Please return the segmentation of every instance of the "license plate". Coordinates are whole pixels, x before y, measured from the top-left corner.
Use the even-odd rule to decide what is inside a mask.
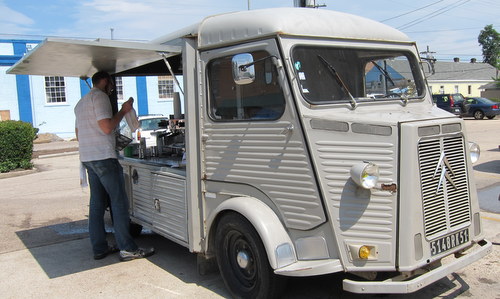
[[[431,255],[433,256],[444,252],[452,249],[456,247],[469,241],[469,234],[468,229],[463,229],[465,230],[459,231],[454,233],[440,238],[436,240],[431,241],[430,244]]]

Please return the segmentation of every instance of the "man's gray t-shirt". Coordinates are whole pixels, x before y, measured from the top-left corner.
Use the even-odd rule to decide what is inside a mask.
[[[99,89],[94,87],[77,104],[74,110],[76,117],[75,125],[78,130],[78,135],[80,159],[83,162],[102,160],[110,158],[117,158],[115,147],[115,137],[113,133],[109,134],[105,134],[98,125],[98,121],[107,118],[112,118],[112,110],[109,98],[104,92]]]

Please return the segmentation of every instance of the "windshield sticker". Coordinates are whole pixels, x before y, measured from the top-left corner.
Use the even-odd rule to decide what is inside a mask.
[[[294,63],[294,66],[297,71],[299,71],[301,68],[301,63],[302,62],[298,61]]]
[[[305,73],[303,72],[299,72],[298,75],[299,75],[299,79],[302,80],[306,80]]]

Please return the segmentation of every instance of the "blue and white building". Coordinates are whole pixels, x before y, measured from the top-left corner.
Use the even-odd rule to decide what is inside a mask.
[[[75,77],[52,77],[6,74],[6,71],[27,53],[43,40],[27,39],[0,39],[0,120],[19,120],[32,123],[34,127],[39,128],[39,133],[53,133],[64,139],[75,138],[74,129],[75,116],[73,110],[76,104],[89,90],[90,78],[87,82]],[[119,103],[131,97],[135,98],[134,107],[139,115],[157,114],[168,115],[173,114],[173,94],[177,89],[171,76],[162,76],[158,77],[117,77],[116,81]]]

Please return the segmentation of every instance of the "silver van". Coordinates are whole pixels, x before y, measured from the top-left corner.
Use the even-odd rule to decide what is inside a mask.
[[[472,165],[478,158],[479,148],[468,140],[463,120],[433,104],[415,43],[399,30],[364,18],[334,11],[303,8],[277,8],[230,13],[207,17],[200,22],[147,43],[135,43],[109,40],[83,41],[48,39],[11,69],[9,73],[56,74],[63,76],[89,76],[98,69],[108,71],[116,76],[170,75],[179,77],[185,119],[169,122],[177,142],[164,142],[161,152],[170,152],[166,157],[122,157],[133,221],[199,254],[199,271],[206,272],[212,264],[218,267],[228,289],[235,298],[277,298],[286,277],[302,277],[340,272],[354,274],[343,282],[344,290],[357,293],[408,293],[416,291],[477,260],[491,251],[491,242],[484,239]],[[113,63],[103,63],[107,57],[114,57]]]

